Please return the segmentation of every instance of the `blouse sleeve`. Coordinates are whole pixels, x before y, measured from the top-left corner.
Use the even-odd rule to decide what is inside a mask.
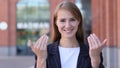
[[[36,68],[37,60],[37,56],[35,54],[35,61],[34,68]]]
[[[103,60],[102,51],[100,55],[101,61],[99,67],[100,68],[105,68],[103,64]]]

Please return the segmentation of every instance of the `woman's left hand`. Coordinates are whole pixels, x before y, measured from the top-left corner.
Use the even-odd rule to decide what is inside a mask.
[[[99,65],[101,60],[100,59],[100,54],[102,51],[102,50],[106,45],[107,39],[106,39],[101,43],[97,36],[95,34],[91,34],[87,39],[88,39],[89,47],[89,53],[91,60],[92,66],[95,65]]]

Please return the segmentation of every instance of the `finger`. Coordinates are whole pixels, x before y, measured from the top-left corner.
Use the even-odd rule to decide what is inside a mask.
[[[37,48],[41,50],[41,48],[43,44],[44,34],[39,40]]]
[[[31,45],[31,40],[28,40],[27,45],[29,48]]]
[[[28,40],[27,44],[29,48],[30,47],[33,48],[33,44],[31,40]]]
[[[93,33],[94,38],[95,38],[97,43],[99,44],[97,45],[101,45],[99,38]]]
[[[99,47],[96,45],[96,43],[93,36],[92,37],[92,33],[90,36],[90,40],[92,45],[92,49],[97,48],[95,47]]]
[[[93,47],[97,47],[98,46],[96,41],[93,35],[92,34],[90,35],[92,44]]]
[[[47,46],[48,40],[48,36],[46,35],[45,41],[43,47],[46,51],[47,50]]]
[[[46,36],[44,35],[42,39],[41,45],[40,49],[43,50],[44,50],[45,43],[46,39]]]
[[[38,49],[39,49],[39,48],[41,45],[41,41],[43,37],[42,35],[37,41],[38,42],[36,42],[34,47]]]
[[[39,42],[40,37],[35,43],[34,47],[37,47],[37,45]]]
[[[102,43],[102,47],[103,49],[106,45],[107,41],[107,39],[104,39],[104,41]]]
[[[90,35],[88,38],[89,47],[92,48],[92,44],[90,39]]]

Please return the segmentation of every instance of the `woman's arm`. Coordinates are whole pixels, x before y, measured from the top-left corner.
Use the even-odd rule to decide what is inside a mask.
[[[103,64],[103,58],[102,53],[101,51],[99,58],[99,60],[92,61],[95,59],[91,59],[91,62],[92,68],[105,68]]]
[[[44,59],[38,58],[37,61],[37,65],[36,63],[37,67],[35,68],[46,68],[46,59]]]
[[[35,56],[35,63],[34,68],[46,68],[46,59],[41,59],[40,57],[40,59],[36,57],[38,56]]]

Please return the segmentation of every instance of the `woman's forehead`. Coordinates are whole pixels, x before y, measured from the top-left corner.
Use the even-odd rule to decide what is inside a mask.
[[[59,10],[57,13],[57,17],[60,18],[67,18],[65,17],[70,18],[72,17],[73,19],[74,16],[70,11],[63,9]]]

